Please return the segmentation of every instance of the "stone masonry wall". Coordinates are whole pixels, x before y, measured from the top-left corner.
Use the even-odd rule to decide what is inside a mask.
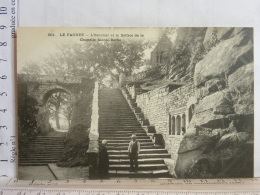
[[[186,113],[187,102],[191,97],[194,93],[194,86],[190,84],[179,88],[170,92],[168,86],[162,87],[146,93],[141,94],[136,96],[136,101],[137,105],[141,108],[145,116],[145,118],[149,119],[150,125],[155,126],[156,132],[163,135],[165,143],[165,146],[175,163],[177,159],[177,154],[179,146],[183,136],[181,135],[169,135],[170,117],[171,114],[174,114],[175,111],[181,109]],[[133,93],[133,89],[128,92]]]

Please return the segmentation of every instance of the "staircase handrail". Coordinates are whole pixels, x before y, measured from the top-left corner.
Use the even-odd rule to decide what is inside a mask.
[[[158,67],[154,67],[144,71],[132,75],[127,77],[126,80],[128,82],[134,82],[145,78],[151,74],[155,73],[159,71],[160,71],[160,66],[156,66]]]

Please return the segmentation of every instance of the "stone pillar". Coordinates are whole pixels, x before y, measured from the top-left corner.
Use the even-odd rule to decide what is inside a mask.
[[[99,175],[98,174],[98,163],[99,159],[98,152],[99,152],[98,145],[98,140],[90,140],[90,141],[89,145],[93,147],[91,148],[89,148],[87,152],[88,156],[89,166],[89,179],[98,179]]]
[[[98,160],[99,160],[98,156],[98,152],[94,152],[88,151],[87,154],[88,154],[89,168],[89,179],[98,179]]]

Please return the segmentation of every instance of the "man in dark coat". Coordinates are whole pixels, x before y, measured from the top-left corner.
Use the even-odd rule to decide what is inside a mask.
[[[107,150],[106,146],[107,142],[107,140],[102,140],[102,143],[99,148],[99,175],[101,179],[104,178],[108,178],[109,161],[108,153]]]
[[[138,142],[135,134],[134,133],[131,137],[131,140],[128,147],[128,152],[130,160],[130,172],[137,171],[138,167],[138,155],[140,151],[140,143]],[[135,164],[135,169],[134,167]]]

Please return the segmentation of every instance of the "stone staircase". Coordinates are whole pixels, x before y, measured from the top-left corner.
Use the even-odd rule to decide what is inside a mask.
[[[107,149],[108,147],[109,159],[110,163],[109,168],[109,176],[112,178],[123,178],[121,177],[130,178],[172,178],[168,171],[168,169],[164,162],[164,158],[170,158],[170,156],[162,146],[154,145],[151,138],[147,134],[137,119],[136,116],[119,89],[112,89],[106,88],[100,90],[99,97],[99,131],[100,141],[104,139],[108,140]],[[129,172],[130,166],[127,151],[128,145],[130,141],[130,136],[136,133],[137,139],[140,143],[141,149],[138,159],[139,164],[139,168],[137,172]]]
[[[55,163],[57,162],[60,155],[62,155],[64,146],[64,137],[44,136],[37,136],[35,139],[31,140],[29,144],[25,145],[19,152],[19,165],[22,166],[39,166],[46,165],[50,163]]]

